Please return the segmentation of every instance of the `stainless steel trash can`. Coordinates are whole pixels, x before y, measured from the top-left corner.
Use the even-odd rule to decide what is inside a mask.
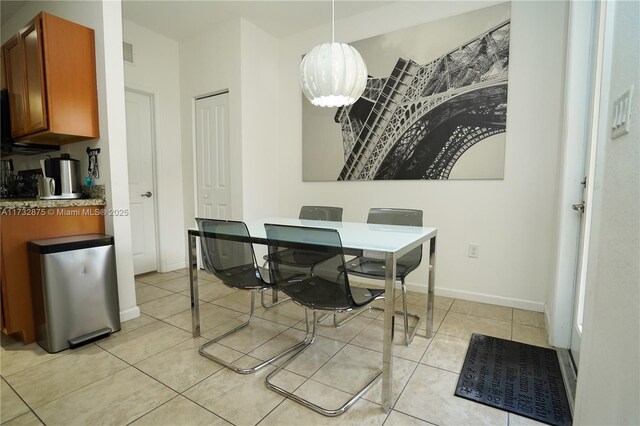
[[[38,344],[51,354],[71,347],[74,347],[119,330],[120,326],[114,242],[112,236],[97,234],[91,234],[31,241],[28,243],[33,309]]]

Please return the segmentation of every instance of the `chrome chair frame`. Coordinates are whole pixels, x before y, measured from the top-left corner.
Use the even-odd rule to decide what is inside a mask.
[[[297,352],[265,377],[265,383],[267,388],[276,392],[283,396],[296,402],[318,413],[328,417],[335,417],[344,413],[364,395],[368,391],[373,387],[382,376],[382,369],[362,388],[345,403],[340,407],[333,409],[325,408],[284,389],[270,381],[288,365],[307,349],[308,349],[315,340],[317,336],[317,328],[318,322],[317,311],[313,310],[312,330],[310,334],[309,330],[309,326],[307,322],[307,336],[304,342],[310,341],[301,350]]]
[[[311,268],[309,277],[304,279],[290,278],[282,280],[276,278],[278,266],[272,257],[269,264],[274,266],[270,271],[272,277],[271,281],[277,286],[284,284],[283,290],[292,296],[292,302],[305,307],[305,313],[307,334],[304,341],[305,345],[282,364],[266,376],[265,381],[266,387],[324,416],[333,417],[338,416],[344,413],[364,395],[367,391],[371,389],[382,376],[382,369],[361,389],[340,407],[334,409],[322,407],[275,384],[272,379],[309,347],[315,340],[317,336],[318,318],[318,312],[347,313],[366,309],[368,304],[376,300],[384,299],[384,292],[370,291],[368,300],[358,303],[353,296],[348,281],[348,273],[344,270],[338,271],[335,284],[339,286],[338,278],[344,275],[344,282],[349,298],[345,305],[332,307],[325,305],[325,307],[317,307],[315,301],[304,296],[300,300],[294,295],[299,294],[296,290],[291,291],[287,285],[297,281],[301,283],[307,280],[312,281],[316,279],[324,280],[328,283],[334,282],[315,275],[314,270],[322,264],[315,265]],[[270,251],[275,244],[269,234],[269,227],[290,228],[300,228],[302,227],[264,224],[267,229],[267,236]],[[318,232],[334,232],[339,240],[339,235],[336,230],[313,228],[306,228]],[[340,242],[336,249],[340,248],[334,257],[342,256],[342,262],[344,266],[344,256]],[[308,311],[312,311],[312,328],[310,333],[308,321]],[[310,245],[305,238],[297,242]],[[283,240],[286,241],[295,242],[295,240]]]
[[[251,308],[248,320],[228,331],[206,342],[199,347],[198,351],[200,355],[222,365],[227,368],[239,374],[245,375],[254,373],[297,350],[300,350],[309,344],[306,339],[288,348],[284,351],[263,362],[259,363],[252,367],[245,368],[239,367],[212,354],[206,352],[206,348],[218,342],[228,336],[250,325],[254,317],[255,303],[255,296],[257,291],[259,291],[264,295],[264,290],[253,290],[251,292]],[[307,335],[309,332],[307,312],[305,310],[305,316],[307,327]],[[283,300],[277,304],[284,302]]]
[[[289,298],[267,305],[264,302],[264,295],[266,290],[273,289],[271,285],[262,279],[262,273],[256,263],[255,254],[251,244],[251,254],[253,261],[254,270],[256,271],[256,284],[240,288],[226,283],[223,276],[215,271],[209,271],[218,277],[225,286],[238,290],[247,290],[251,292],[251,305],[248,320],[226,332],[209,340],[200,346],[198,350],[199,354],[204,357],[220,364],[236,373],[245,375],[254,373],[269,365],[273,362],[294,352],[303,348],[307,345],[306,339],[288,348],[271,358],[252,367],[245,368],[237,366],[210,353],[206,352],[207,348],[234,333],[250,325],[253,320],[255,312],[255,300],[256,292],[260,292],[261,296],[261,305],[266,309],[279,305],[290,300]],[[243,224],[246,227],[243,222],[206,219],[219,223]],[[204,238],[216,238],[214,237],[201,237],[201,245],[203,251],[208,249],[204,245]],[[204,262],[206,270],[213,267]],[[198,225],[203,219],[197,218]],[[305,317],[307,320],[307,313],[305,310]],[[308,330],[308,319],[307,322],[307,332]]]
[[[406,296],[407,292],[405,281],[406,275],[413,271],[413,269],[405,274],[400,276],[402,301],[403,307],[403,311],[395,311],[395,313],[403,317],[405,344],[407,346],[411,343],[416,334],[422,320],[423,319],[419,315],[408,312]],[[420,216],[420,220],[422,220],[422,211],[418,210],[398,209],[391,209],[371,208],[369,214],[368,223],[382,223],[380,222],[371,222],[371,214],[376,212],[393,211],[405,211],[415,214],[419,212]],[[337,329],[354,318],[358,314],[347,317],[341,321],[337,321],[337,315],[334,314],[333,319],[333,324]],[[371,279],[383,279],[374,275],[350,271],[352,275],[359,276]],[[409,317],[417,319],[417,321],[411,332],[409,332]],[[373,310],[384,311],[382,308],[374,307],[373,306],[368,309]],[[320,323],[327,318],[326,314],[320,319]],[[367,261],[363,262],[363,258],[359,257],[360,262],[367,263]],[[396,275],[396,281],[399,279]],[[416,225],[408,225],[412,226]]]
[[[401,280],[401,292],[403,307],[403,311],[396,310],[394,314],[401,315],[403,318],[405,345],[407,346],[411,343],[417,332],[423,318],[416,314],[411,313],[407,311],[406,291],[406,287],[403,280]],[[333,314],[333,325],[336,329],[341,327],[366,310],[361,311],[353,314],[339,321],[336,314]],[[411,332],[409,334],[409,317],[417,319],[417,321]],[[368,311],[374,310],[383,312],[385,309],[374,306],[370,306],[366,308]],[[326,314],[319,319],[319,323],[321,323],[328,318],[332,314]]]

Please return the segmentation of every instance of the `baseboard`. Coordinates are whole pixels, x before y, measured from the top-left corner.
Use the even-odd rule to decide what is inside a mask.
[[[544,312],[544,303],[492,295],[472,292],[468,291],[442,288],[436,288],[435,291],[436,295],[461,299],[478,302],[491,304],[539,312]]]
[[[123,322],[137,318],[140,316],[140,310],[138,306],[134,306],[136,307],[129,309],[125,311],[121,311],[120,314],[120,321]]]
[[[448,297],[509,307],[539,312],[544,312],[546,303],[529,301],[525,300],[492,295],[461,290],[451,289],[436,287],[435,294],[439,296]],[[354,278],[349,277],[351,281],[363,283],[369,286],[383,288],[385,283],[381,280],[373,280],[360,277]],[[420,293],[427,293],[427,288],[425,285],[406,282],[407,290]],[[398,281],[396,288],[400,287]],[[398,294],[396,289],[396,296]]]
[[[158,272],[164,273],[173,271],[185,268],[188,262],[184,261],[180,261],[182,262],[176,262],[169,264],[163,264],[160,266],[160,270]]]
[[[544,306],[544,310],[543,311],[546,328],[548,331],[549,342],[553,342],[554,340],[553,331],[551,327],[550,328],[551,321],[549,316],[549,312],[547,304],[545,302]]]

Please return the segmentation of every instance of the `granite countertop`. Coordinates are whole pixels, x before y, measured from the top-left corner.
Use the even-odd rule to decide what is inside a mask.
[[[83,198],[75,199],[49,199],[47,200],[35,198],[0,198],[0,211],[14,209],[41,209],[54,208],[73,207],[96,206],[106,206],[105,188],[104,185],[96,185],[90,188],[86,187],[82,187]]]
[[[102,198],[63,199],[49,200],[41,200],[37,198],[4,198],[0,200],[0,209],[26,209],[49,208],[75,207],[90,206],[102,206],[106,205],[106,200]]]

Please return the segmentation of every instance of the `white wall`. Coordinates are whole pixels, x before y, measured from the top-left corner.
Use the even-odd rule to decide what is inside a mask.
[[[509,88],[505,179],[500,181],[397,181],[375,182],[302,182],[301,101],[298,79],[298,68],[301,55],[331,36],[329,27],[316,29],[281,40],[279,74],[279,101],[271,116],[279,121],[278,140],[273,143],[280,155],[280,215],[296,216],[302,204],[321,204],[343,206],[345,221],[365,221],[369,207],[402,207],[424,209],[424,223],[439,228],[437,290],[438,294],[542,311],[545,303],[547,283],[551,274],[552,249],[551,239],[554,228],[555,199],[562,110],[566,20],[566,5],[561,2],[523,2],[512,2]],[[431,21],[496,3],[480,2],[402,2],[336,22],[336,40],[348,42]],[[426,268],[425,264],[407,278],[410,286],[425,286]],[[480,256],[477,260],[467,257],[469,243],[480,243]]]
[[[2,27],[2,38],[3,42],[41,11],[45,11],[91,28],[95,29],[96,59],[100,131],[101,139],[64,146],[64,151],[71,153],[72,157],[80,159],[85,170],[87,162],[85,150],[87,146],[100,147],[102,151],[99,157],[101,176],[96,183],[106,185],[107,209],[125,210],[129,208],[128,191],[128,181],[124,103],[124,77],[122,61],[122,42],[121,5],[119,1],[96,2],[92,1],[48,1],[44,2],[28,2],[6,23]],[[121,319],[126,320],[139,316],[139,310],[136,305],[129,216],[105,216],[106,232],[115,237],[117,271]]]
[[[180,112],[179,49],[178,42],[151,31],[132,22],[123,20],[124,40],[134,45],[135,65],[125,63],[125,87],[153,94],[155,117],[155,167],[156,185],[154,196],[156,201],[159,257],[159,272],[165,272],[185,267],[185,234],[182,227],[175,225],[184,223],[183,211],[182,156]]]
[[[241,23],[241,83],[242,89],[241,102],[243,188],[243,220],[262,217],[274,217],[278,215],[279,177],[278,170],[281,165],[279,158],[280,154],[274,147],[278,140],[278,110],[274,105],[279,96],[278,63],[278,41],[274,37],[243,19]]]
[[[229,89],[229,115],[231,202],[231,215],[233,219],[241,219],[243,214],[242,177],[243,167],[241,109],[240,35],[241,31],[241,22],[239,19],[224,23],[179,44],[180,61],[180,78],[182,151],[184,208],[184,233],[186,228],[194,226],[196,213],[194,205],[194,174],[195,166],[193,146],[195,136],[194,125],[195,98],[223,90]]]
[[[578,375],[574,423],[584,425],[614,424],[619,425],[640,425],[640,170],[640,87],[640,44],[638,36],[640,25],[640,3],[633,1],[610,2],[607,11],[607,26],[612,25],[613,38],[607,41],[612,57],[604,63],[610,66],[610,78],[603,82],[601,133],[598,143],[603,145],[596,165],[595,198],[587,282],[580,364]],[[634,85],[630,133],[614,140],[609,138],[613,102],[632,85]]]

